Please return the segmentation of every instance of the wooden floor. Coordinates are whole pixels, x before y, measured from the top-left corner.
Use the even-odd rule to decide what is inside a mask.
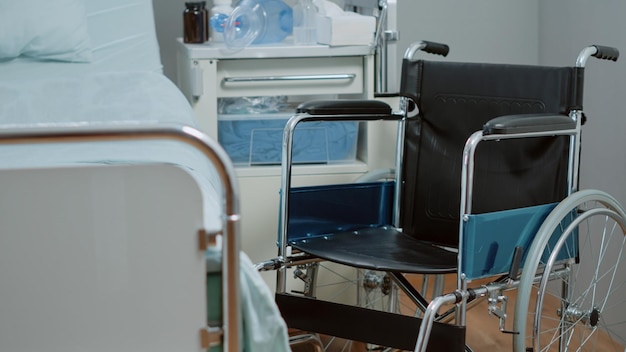
[[[486,299],[476,305],[467,312],[467,327],[466,342],[475,352],[488,351],[486,352],[512,351],[512,335],[500,332],[499,327],[499,319],[489,315]],[[624,351],[623,347],[616,347],[607,337],[606,341],[602,341],[588,351]],[[515,290],[506,292],[509,299],[508,304],[508,314],[512,317],[515,304]],[[455,277],[446,278],[446,283],[445,292],[451,292],[456,286]],[[367,351],[364,344],[355,343],[350,351],[355,352]],[[346,351],[342,344],[336,343],[333,345],[342,346],[335,349],[328,349],[331,351]],[[506,329],[512,329],[512,319],[508,319]],[[308,348],[306,349],[298,349],[298,352],[303,351],[310,351],[314,352],[317,350]],[[421,282],[421,277],[415,277],[410,280],[416,282]],[[472,286],[475,287],[481,284],[473,281]]]
[[[489,315],[487,301],[484,300],[467,311],[467,324],[466,343],[476,352],[486,351],[491,352],[508,351],[512,351],[512,335],[510,334],[501,332],[499,328],[500,321],[497,317]],[[605,338],[598,339],[593,347],[585,347],[582,351],[592,351],[605,352],[615,351],[624,352],[624,346],[618,345],[605,335]],[[504,330],[513,330],[513,318],[516,300],[516,290],[510,290],[505,293],[508,299],[507,313],[509,317]],[[452,292],[456,287],[456,275],[446,278],[445,292]],[[550,310],[550,304],[555,312],[561,303],[556,299],[552,300],[546,300],[545,304],[547,309]],[[484,280],[484,282],[478,281],[471,282],[472,287],[478,287],[482,284],[487,284],[490,280]],[[413,280],[422,280],[419,276]],[[555,347],[555,352],[559,349]]]

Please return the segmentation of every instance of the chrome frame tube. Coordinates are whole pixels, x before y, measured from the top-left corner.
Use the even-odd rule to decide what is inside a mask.
[[[411,284],[408,284],[408,283],[397,278],[395,274],[392,274],[391,277],[395,285],[405,294],[418,308],[421,312],[425,311],[428,307],[424,305],[421,302],[420,298],[414,295],[413,292],[412,287],[406,286]],[[418,314],[418,312],[415,313]]]
[[[289,210],[289,190],[291,186],[292,160],[293,138],[295,129],[298,123],[311,116],[307,114],[296,114],[289,119],[286,124],[284,129],[282,147],[281,180],[279,212],[279,235],[278,260],[284,262],[287,255],[287,237]],[[276,293],[282,293],[286,291],[286,268],[283,266],[278,269],[276,287]]]
[[[427,308],[422,319],[422,324],[420,328],[414,351],[417,352],[425,352],[427,347],[433,324],[440,308],[444,305],[448,305],[453,304],[457,302],[457,295],[453,294],[447,294],[447,295],[436,297],[433,299]]]
[[[223,83],[240,83],[255,82],[288,81],[307,81],[330,80],[348,80],[356,78],[356,74],[321,74],[319,75],[303,75],[281,76],[274,76],[242,77],[227,77],[223,78]]]
[[[572,135],[570,138],[570,143],[568,173],[568,196],[578,190],[579,178],[578,172],[580,160],[581,131],[582,127],[582,111],[578,110],[572,110],[569,115],[576,123],[576,127],[577,133]]]
[[[445,277],[443,274],[435,274],[434,277],[433,296],[433,297],[442,295],[444,291]]]
[[[578,56],[576,60],[575,67],[584,68],[588,59],[592,56],[596,54],[598,51],[596,47],[594,46],[589,46],[583,49],[582,49]]]
[[[416,60],[414,57],[416,52],[420,51],[421,50],[426,47],[426,43],[422,41],[417,41],[412,43],[411,43],[407,49],[405,51],[403,58],[411,61],[415,61]]]
[[[393,214],[393,223],[395,227],[401,230],[400,225],[400,212],[399,210],[401,205],[402,183],[403,158],[404,152],[404,140],[408,99],[403,97],[400,101],[400,112],[404,117],[398,122],[397,131],[396,153],[395,160],[394,191]]]
[[[239,192],[234,168],[228,156],[219,144],[197,129],[188,126],[167,124],[148,126],[133,124],[121,124],[113,126],[96,126],[58,125],[42,128],[30,128],[0,129],[0,145],[17,144],[107,142],[126,141],[155,140],[170,140],[180,142],[193,147],[201,152],[214,165],[224,189],[225,211],[223,228],[224,234],[222,253],[222,271],[227,283],[222,286],[223,304],[223,336],[224,350],[231,351],[240,350],[239,334],[239,328],[241,305],[239,277],[240,225],[239,198]]]
[[[384,33],[387,23],[388,5],[386,0],[379,0],[380,11],[380,15],[378,19],[378,25],[376,31],[374,43],[376,52],[376,57],[375,55],[377,76],[376,85],[376,92],[379,93],[387,92],[388,88],[387,75],[388,77],[387,56],[387,39]]]

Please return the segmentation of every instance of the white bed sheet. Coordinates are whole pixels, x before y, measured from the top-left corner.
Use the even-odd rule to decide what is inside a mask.
[[[130,71],[126,72],[107,72],[76,74],[66,77],[51,77],[16,80],[6,79],[0,80],[0,125],[5,128],[68,126],[126,125],[137,127],[167,123],[195,126],[195,117],[187,101],[171,82],[162,74],[146,71]],[[195,178],[203,192],[205,203],[205,227],[209,230],[221,229],[222,197],[220,182],[213,167],[199,151],[172,141],[89,143],[85,145],[57,144],[44,147],[31,145],[5,146],[0,149],[0,164],[6,168],[41,167],[59,165],[164,163],[177,165],[185,169]]]
[[[107,123],[123,121],[151,122],[152,121],[181,123],[191,125],[195,125],[195,117],[189,104],[175,86],[162,74],[146,71],[79,73],[80,70],[71,70],[72,74],[56,77],[31,77],[23,76],[13,79],[2,77],[0,81],[0,118],[3,125],[23,125],[53,123]]]

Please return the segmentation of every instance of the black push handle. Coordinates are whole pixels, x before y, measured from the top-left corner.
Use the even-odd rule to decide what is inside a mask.
[[[595,45],[594,46],[597,50],[597,52],[591,56],[605,60],[617,61],[617,60],[619,56],[619,50],[616,48],[607,46]]]
[[[431,54],[446,56],[447,56],[449,52],[449,46],[445,44],[435,42],[427,41],[423,41],[421,42],[425,45],[424,46],[421,50]]]

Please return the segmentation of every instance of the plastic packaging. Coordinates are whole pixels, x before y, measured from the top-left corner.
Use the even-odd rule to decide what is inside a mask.
[[[218,98],[218,114],[269,114],[283,112],[287,111],[291,112],[296,107],[289,105],[287,96],[251,96],[247,97]]]
[[[184,43],[203,43],[208,40],[207,17],[207,13],[205,7],[206,2],[185,2],[186,7],[183,13],[183,19]]]
[[[277,43],[283,41],[287,36],[291,35],[293,28],[293,11],[291,7],[282,0],[241,0],[234,9],[227,21],[225,31],[225,41],[227,46],[231,48],[243,48],[253,44],[262,44]]]
[[[213,42],[224,42],[224,32],[228,19],[231,14],[233,10],[231,4],[231,0],[214,0],[214,6],[210,9],[209,14],[209,26],[211,35],[210,40]]]
[[[317,43],[316,23],[317,7],[313,4],[313,0],[299,0],[297,4],[293,8],[293,32],[294,44],[299,45],[311,45]]]

